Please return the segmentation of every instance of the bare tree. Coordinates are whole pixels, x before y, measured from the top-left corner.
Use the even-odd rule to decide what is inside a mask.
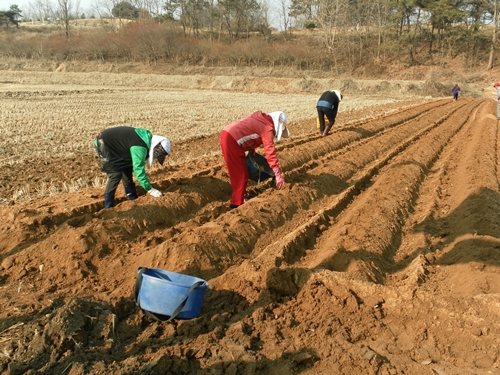
[[[91,8],[100,20],[101,27],[110,31],[114,31],[122,25],[122,20],[118,25],[114,22],[109,22],[109,19],[113,19],[113,10],[119,3],[124,0],[93,0]]]
[[[79,6],[79,0],[58,0],[58,7],[59,5],[58,11],[59,17],[62,21],[65,33],[66,39],[67,37],[69,40],[71,27],[70,22],[73,19],[77,17]]]
[[[50,22],[58,17],[62,13],[60,8],[60,4],[54,4],[49,0],[34,0],[28,4],[28,12],[25,12],[24,17],[30,19],[39,20],[42,24],[46,22]],[[72,1],[74,0],[67,0]]]
[[[278,13],[280,22],[279,23],[279,27],[285,32],[286,32],[290,29],[291,25],[291,18],[289,15],[289,10],[291,5],[291,1],[289,0],[279,0],[278,8],[279,7]]]
[[[50,17],[54,14],[53,8],[50,1],[40,0],[35,0],[28,4],[29,9],[29,13],[32,19],[38,20],[43,24],[46,19]]]
[[[335,46],[337,35],[341,27],[347,26],[346,23],[350,18],[348,12],[349,7],[348,0],[319,0],[318,4],[319,4],[318,10],[316,16],[316,22],[321,28],[325,46],[329,51],[333,52]]]
[[[294,18],[298,23],[299,21],[301,25],[305,25],[308,21],[313,22],[317,9],[317,2],[313,0],[291,0],[289,12],[289,16]]]
[[[214,25],[215,19],[217,15],[216,8],[214,2],[214,0],[209,0],[208,5],[208,18],[209,32],[211,42],[213,38],[214,29]]]
[[[261,34],[267,38],[271,34],[270,11],[268,0],[261,0],[259,4],[260,8],[259,21],[259,27],[258,25],[259,33]]]
[[[152,17],[156,17],[161,15],[163,12],[163,7],[164,1],[162,0],[143,0],[143,5],[144,9],[146,9]]]
[[[132,5],[139,9],[139,20],[147,20],[155,17],[156,16],[161,14],[162,9],[164,1],[159,0],[131,0]]]
[[[373,2],[372,6],[370,9],[370,13],[367,18],[370,19],[370,16],[373,16],[374,22],[376,26],[377,34],[377,47],[376,58],[379,59],[383,40],[384,31],[391,13],[392,9],[389,0],[378,0]],[[369,30],[369,25],[367,22],[366,33],[368,35]]]
[[[111,10],[112,12],[113,4],[108,10],[108,5],[109,1],[103,0],[93,0],[90,6],[90,8],[95,15],[99,18],[109,17],[111,14]]]
[[[492,37],[488,62],[487,69],[490,70],[493,68],[493,62],[496,48],[495,48],[497,36],[497,32],[499,20],[499,0],[493,0],[493,26]]]
[[[198,36],[202,27],[209,22],[210,17],[208,13],[210,3],[200,0],[167,0],[165,3],[165,9],[167,13],[173,15],[171,16],[177,15],[185,34]]]
[[[224,25],[232,40],[233,39],[238,39],[240,32],[245,31],[247,36],[248,36],[250,30],[254,30],[256,28],[259,21],[260,4],[255,0],[218,0],[221,19],[221,29]]]
[[[32,3],[28,3],[24,9],[23,7],[23,18],[26,20],[30,20],[33,22],[39,19],[39,17],[35,11],[35,10]]]

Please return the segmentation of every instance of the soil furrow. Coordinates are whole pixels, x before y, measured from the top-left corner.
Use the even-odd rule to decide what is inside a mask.
[[[164,184],[161,187],[167,190],[166,197],[162,204],[148,209],[151,210],[147,220],[139,220],[135,223],[133,218],[143,216],[140,212],[140,206],[134,209],[135,205],[133,203],[123,202],[122,209],[107,213],[105,211],[103,218],[111,219],[117,215],[116,219],[120,219],[122,210],[126,216],[129,216],[128,222],[130,227],[139,229],[134,231],[137,235],[141,234],[145,231],[153,231],[157,228],[164,226],[170,227],[179,226],[172,231],[175,232],[181,232],[185,229],[193,227],[194,231],[203,230],[203,228],[199,229],[199,219],[191,225],[189,223],[190,218],[196,217],[201,208],[208,203],[218,198],[213,193],[210,197],[204,196],[194,196],[190,199],[190,190],[197,191],[201,186],[205,186],[205,191],[218,192],[229,191],[217,183],[218,179],[209,179],[204,182],[200,180],[205,175],[214,173],[214,169],[221,169],[220,164],[193,173],[191,178],[182,180],[175,178],[175,175],[168,180],[168,185]],[[44,218],[44,231],[57,228],[65,219],[71,219],[72,223],[81,220],[77,218],[81,213],[77,210],[68,215],[66,214]],[[233,252],[244,254],[252,251],[247,248],[254,248],[258,238],[259,240],[262,234],[270,231],[264,230],[259,232],[254,231],[254,239],[247,243],[240,244],[242,250],[236,250],[234,243],[229,246]],[[261,215],[262,228],[279,228],[280,226],[274,220],[266,219]],[[431,107],[438,107],[443,114],[422,115],[425,120],[425,116],[435,117],[446,116],[447,110],[439,106],[434,105]],[[353,145],[345,157],[348,161],[352,152],[360,154],[355,145]],[[407,120],[408,116],[401,117],[399,112],[397,117],[392,123],[399,123]],[[312,202],[308,200],[303,202],[296,202],[297,207],[306,207]],[[374,141],[379,144],[393,145],[394,139],[386,142],[381,141]],[[377,126],[373,126],[368,123],[367,128],[370,128],[370,133],[376,132]],[[180,237],[174,241],[183,245],[187,242]],[[211,248],[215,245],[208,243],[200,245],[204,248]],[[399,138],[405,138],[403,130],[397,132]],[[372,155],[372,159],[379,155],[375,152],[369,152],[365,155]],[[220,259],[211,259],[210,264],[218,264]],[[353,171],[363,167],[361,165],[354,165]],[[413,126],[411,123],[406,125],[406,128],[410,130]],[[328,181],[317,180],[319,184],[328,183]],[[212,213],[208,218],[213,221],[215,218]],[[334,149],[339,146],[338,142],[334,142]],[[315,200],[319,199],[313,194],[309,194]],[[282,222],[287,220],[291,217],[287,215]],[[129,209],[132,209],[133,215],[129,215]],[[170,187],[176,192],[169,193]],[[298,154],[303,155],[302,150],[298,150]],[[342,178],[348,178],[349,176],[343,174]],[[181,236],[189,236],[192,234],[181,234]],[[312,190],[319,190],[315,185]],[[192,270],[192,265],[185,269]],[[367,145],[360,145],[357,147],[367,147]],[[384,132],[384,137],[387,137],[387,132]],[[126,238],[132,240],[129,234]],[[343,204],[345,205],[345,199],[342,199]],[[79,225],[84,225],[84,222],[80,222]],[[34,221],[32,226],[38,224]],[[310,174],[315,175],[313,170]],[[221,213],[220,209],[215,212]],[[172,206],[169,202],[175,203]],[[75,224],[69,223],[72,227]],[[28,231],[34,228],[27,228]],[[185,256],[189,259],[192,256]],[[127,230],[126,225],[123,230]],[[184,261],[184,266],[188,263]],[[361,188],[358,184],[358,189]],[[186,221],[186,224],[181,224]],[[378,150],[379,153],[383,151]]]
[[[193,239],[193,233],[202,233],[207,229],[203,227],[193,228],[192,232],[188,233],[183,232],[168,242],[168,246],[159,251],[166,253],[165,258],[157,263],[159,267],[166,263],[175,264],[176,269],[180,269],[184,272],[199,272],[203,268],[206,276],[215,277],[214,273],[205,273],[212,268],[219,273],[226,268],[225,264],[231,265],[234,260],[230,258],[230,263],[224,262],[220,259],[212,257],[210,249],[215,249],[231,254],[249,254],[256,246],[263,233],[271,233],[276,237],[280,237],[278,229],[287,221],[293,223],[293,216],[298,212],[309,206],[313,200],[320,198],[314,193],[318,188],[312,186],[310,194],[288,192],[287,202],[282,201],[282,193],[278,192],[273,194],[266,192],[267,203],[265,208],[257,206],[260,201],[256,198],[236,211],[243,211],[241,215],[246,216],[245,211],[257,208],[259,215],[258,223],[244,220],[231,222],[230,228],[238,233],[243,233],[247,241],[239,241],[235,243],[231,231],[223,231],[219,228],[220,234],[214,237],[209,241],[199,234],[195,235],[196,240],[194,244],[186,240],[187,237]],[[196,257],[192,256],[193,248],[205,249]],[[276,209],[281,213],[279,218],[272,216]],[[295,196],[303,197],[302,201],[294,200]],[[448,111],[444,108],[443,118],[448,115]],[[392,140],[384,144],[392,146]],[[266,228],[275,228],[271,232]],[[227,220],[221,217],[223,223]],[[273,206],[273,210],[266,209]],[[212,222],[206,225],[213,226]],[[403,131],[400,137],[404,137]],[[218,224],[222,227],[225,225]]]
[[[274,265],[280,262],[289,262],[306,254],[305,243],[309,246],[314,244],[311,239],[312,235],[321,236],[311,253],[300,264],[304,264],[309,269],[317,267],[346,272],[374,281],[381,281],[386,277],[377,271],[387,265],[376,264],[392,259],[386,253],[388,247],[395,239],[413,202],[413,196],[422,178],[423,170],[429,167],[448,141],[461,128],[476,104],[472,103],[455,112],[438,117],[437,122],[440,126],[430,125],[431,131],[424,129],[422,139],[417,145],[431,145],[430,150],[426,149],[420,159],[415,146],[402,150],[398,148],[376,166],[369,169],[358,181],[359,185],[353,185],[330,202],[323,202],[321,211],[299,225],[292,223],[287,226],[297,228],[284,237],[274,236],[280,239],[263,250],[256,258],[235,268],[247,268],[249,264],[260,264],[250,284],[262,290],[266,281],[260,276],[265,270],[262,264]],[[365,210],[369,206],[370,214],[377,225],[374,229],[380,237],[376,239],[370,232],[370,228],[365,228],[366,233],[350,233],[361,228],[349,224],[353,221],[350,215],[361,215],[355,211]],[[396,158],[386,168],[390,168],[389,172],[382,173],[372,187],[362,186],[363,182],[368,180],[391,158]],[[367,189],[358,199],[363,203],[356,203],[357,210],[349,207],[346,219],[336,218],[337,214],[348,205],[361,190],[361,188]],[[368,241],[363,250],[358,248],[352,249],[345,245],[349,241]],[[394,191],[402,189],[398,185],[404,184],[404,192],[398,191],[398,197],[394,194],[384,198],[383,190]],[[331,237],[344,240],[341,244],[330,245],[327,240]],[[408,170],[407,163],[416,165],[413,171]],[[386,144],[393,146],[393,140],[388,137]],[[245,294],[249,295],[252,291],[245,288]],[[398,167],[390,167],[395,162]],[[385,186],[382,190],[379,186]],[[305,219],[301,215],[300,220]]]
[[[481,374],[498,372],[499,309],[496,296],[500,293],[500,242],[498,235],[500,220],[498,124],[493,115],[497,104],[483,98],[462,97],[456,102],[446,99],[404,108],[394,105],[365,112],[341,112],[332,136],[317,136],[314,117],[293,122],[292,137],[276,145],[288,187],[277,191],[270,182],[248,186],[257,196],[235,210],[227,209],[231,189],[218,144],[218,131],[180,142],[167,167],[148,170],[153,184],[165,194],[157,200],[140,191],[139,200],[127,201],[120,190],[115,208],[102,210],[102,187],[0,206],[5,225],[0,226],[0,289],[3,295],[0,324],[0,373],[9,375],[62,373],[74,375],[109,373],[120,375],[142,373],[151,375],[198,374],[425,374]],[[155,267],[203,278],[209,283],[199,318],[161,323],[151,320],[136,306],[134,296],[135,277],[139,267]],[[98,174],[94,155],[84,153],[65,161],[74,169],[64,171],[66,179],[79,173]],[[145,112],[132,114],[124,103],[117,106],[125,116],[146,122],[155,109],[148,107],[147,90],[140,102]],[[33,182],[46,161],[33,161]],[[59,159],[51,159],[45,170],[55,167]],[[183,126],[185,138],[195,122]],[[5,188],[15,180],[15,173],[6,179]],[[78,109],[78,103],[72,100],[71,109]]]
[[[483,120],[472,122],[453,142],[445,158],[436,165],[434,175],[430,181],[421,188],[426,199],[426,205],[419,205],[405,233],[411,234],[402,245],[400,257],[412,257],[414,252],[409,252],[409,241],[425,252],[439,252],[440,256],[430,255],[429,260],[446,264],[453,262],[460,262],[460,257],[468,255],[462,249],[473,240],[480,249],[480,243],[490,241],[495,242],[500,222],[498,199],[498,187],[497,164],[498,156],[497,135],[497,122],[493,115],[487,115],[492,112],[490,106],[482,106],[475,117]],[[487,253],[477,252],[470,254],[471,261],[480,260],[487,260],[488,256],[495,256],[488,251]],[[461,156],[466,154],[468,158]]]
[[[413,297],[413,302],[392,306],[387,305],[387,313],[393,315],[394,330],[416,330],[421,312],[426,311],[433,316],[434,325],[429,328],[427,335],[433,337],[433,345],[420,348],[435,359],[447,352],[446,348],[454,348],[464,345],[470,348],[471,357],[465,358],[459,366],[468,367],[473,374],[474,362],[468,359],[481,357],[493,368],[490,358],[495,353],[483,354],[489,351],[486,347],[476,345],[476,336],[470,334],[472,327],[485,324],[490,315],[489,311],[494,303],[489,296],[499,294],[499,279],[496,265],[500,261],[499,242],[495,235],[499,220],[496,166],[498,150],[496,134],[497,124],[492,106],[488,103],[478,108],[472,119],[451,141],[420,188],[416,206],[403,231],[403,239],[395,257],[398,271],[387,280],[393,286],[407,286]],[[448,337],[440,337],[438,332],[449,315],[458,323],[447,326]],[[418,263],[420,271],[418,277],[411,275]],[[459,373],[458,368],[453,368],[454,372]],[[414,321],[405,318],[414,317]]]
[[[314,203],[308,208],[317,219],[312,220],[305,218],[309,226],[317,226],[318,236],[324,227],[325,217],[335,218],[360,191],[366,188],[374,174],[386,164],[388,160],[396,155],[446,119],[455,109],[440,108],[436,111],[432,111],[421,116],[418,124],[429,124],[425,127],[416,126],[412,120],[395,128],[379,133],[365,140],[356,142],[345,149],[340,150],[336,153],[330,154],[318,161],[312,161],[308,167],[292,172],[292,181],[295,177],[314,192],[325,191],[324,195],[314,194]],[[274,230],[261,237],[256,245],[256,250],[267,246],[272,239],[281,235],[284,231],[280,229],[277,236]],[[334,205],[329,202],[334,194],[342,194]],[[295,225],[294,220],[290,220],[286,226],[293,230]],[[311,238],[306,234],[308,238],[307,243],[312,244]],[[322,211],[321,215],[316,216],[315,211]],[[325,171],[334,171],[334,175]],[[354,186],[343,192],[350,185]],[[302,150],[298,150],[298,154],[302,154]],[[354,159],[358,163],[353,163]]]
[[[208,203],[206,199],[213,201],[224,198],[224,194],[229,193],[229,188],[218,183],[217,179],[208,180],[209,185],[205,182],[200,181],[198,177],[219,174],[225,169],[218,159],[213,160],[205,160],[198,163],[201,168],[197,170],[188,178],[175,176],[184,174],[182,168],[176,167],[169,175],[168,180],[163,180],[159,184],[162,189],[167,191],[169,196],[173,194],[172,201],[179,201],[171,213],[162,214],[160,209],[155,219],[149,221],[147,225],[138,225],[144,230],[153,229],[159,225],[173,226],[192,217],[196,217],[199,210]],[[80,220],[76,217],[92,212],[97,212],[101,207],[102,202],[83,206],[69,212],[44,216],[41,222],[29,220],[30,224],[20,231],[36,231],[45,235],[59,226],[67,220]],[[333,137],[326,140],[322,139],[325,151],[309,155],[299,150],[299,155],[308,156],[310,161],[319,155],[354,142],[355,137],[359,137],[360,132],[354,132],[340,141],[331,142]],[[206,190],[213,193],[205,199],[190,200],[187,194],[191,189],[198,190],[200,185],[206,186]],[[400,113],[394,114],[390,117],[395,119],[390,123],[397,124],[415,116],[415,108],[405,110]],[[380,131],[379,125],[372,126],[369,122],[366,127],[370,129],[363,134],[371,134]],[[317,145],[318,141],[309,140],[305,146],[304,150],[311,149],[308,143],[315,142],[314,150],[322,150]],[[117,203],[122,202],[127,211],[131,205],[124,201],[124,197],[117,197]],[[302,164],[307,165],[308,161],[299,158],[294,160],[292,164]],[[283,157],[286,159],[286,151],[282,151]],[[192,203],[196,201],[201,202],[197,205]],[[433,104],[430,108],[440,106]],[[168,198],[167,200],[165,207],[168,207]],[[12,229],[7,236],[12,235]],[[213,194],[219,192],[223,195]],[[382,125],[382,130],[387,126]],[[410,111],[410,115],[405,113]],[[177,191],[174,193],[170,190]],[[163,217],[168,219],[160,219]]]
[[[413,206],[413,202],[416,191],[427,170],[432,164],[450,138],[457,132],[467,119],[472,108],[472,104],[456,112],[437,128],[421,138],[419,142],[396,156],[379,174],[374,182],[351,206],[345,215],[341,215],[338,220],[324,235],[316,247],[323,251],[312,251],[311,259],[306,262],[308,268],[321,267],[337,271],[350,272],[374,281],[382,281],[385,276],[379,269],[386,269],[387,261],[391,262],[393,249],[400,241],[400,230]],[[358,218],[368,215],[371,217],[369,226],[360,225]]]

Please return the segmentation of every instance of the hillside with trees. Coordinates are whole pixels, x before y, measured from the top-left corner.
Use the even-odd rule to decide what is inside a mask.
[[[120,64],[143,64],[160,70],[168,66],[282,68],[350,74],[362,72],[373,77],[386,75],[389,65],[404,68],[420,66],[452,67],[467,72],[494,69],[498,50],[499,0],[356,0],[280,0],[277,13],[278,27],[272,27],[269,4],[255,0],[227,0],[211,1],[189,0],[102,2],[84,15],[73,0],[59,0],[56,4],[34,1],[24,10],[13,4],[9,11],[1,11],[0,53],[3,60],[53,61],[58,62],[79,61]]]

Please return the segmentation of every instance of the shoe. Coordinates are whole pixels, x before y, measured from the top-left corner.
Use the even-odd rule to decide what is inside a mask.
[[[129,201],[130,200],[134,200],[138,198],[137,192],[134,184],[133,186],[127,186],[124,188],[125,190],[126,195]]]
[[[252,198],[254,197],[254,196],[250,194],[246,194],[245,196],[244,194],[244,202],[246,202]]]
[[[113,191],[114,192],[106,193],[104,195],[104,208],[108,209],[114,206],[114,198],[115,192]]]
[[[231,210],[235,208],[240,207],[238,205],[230,204],[230,208],[229,209]]]

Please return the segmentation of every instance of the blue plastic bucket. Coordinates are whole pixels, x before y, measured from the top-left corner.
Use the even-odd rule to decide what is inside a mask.
[[[204,280],[194,277],[155,268],[140,269],[138,271],[144,270],[142,273],[142,279],[138,288],[136,285],[136,303],[142,309],[156,314],[160,314],[166,316],[172,316],[178,307],[185,303],[181,311],[174,317],[182,319],[190,319],[199,316],[205,293],[208,287],[208,283]]]

